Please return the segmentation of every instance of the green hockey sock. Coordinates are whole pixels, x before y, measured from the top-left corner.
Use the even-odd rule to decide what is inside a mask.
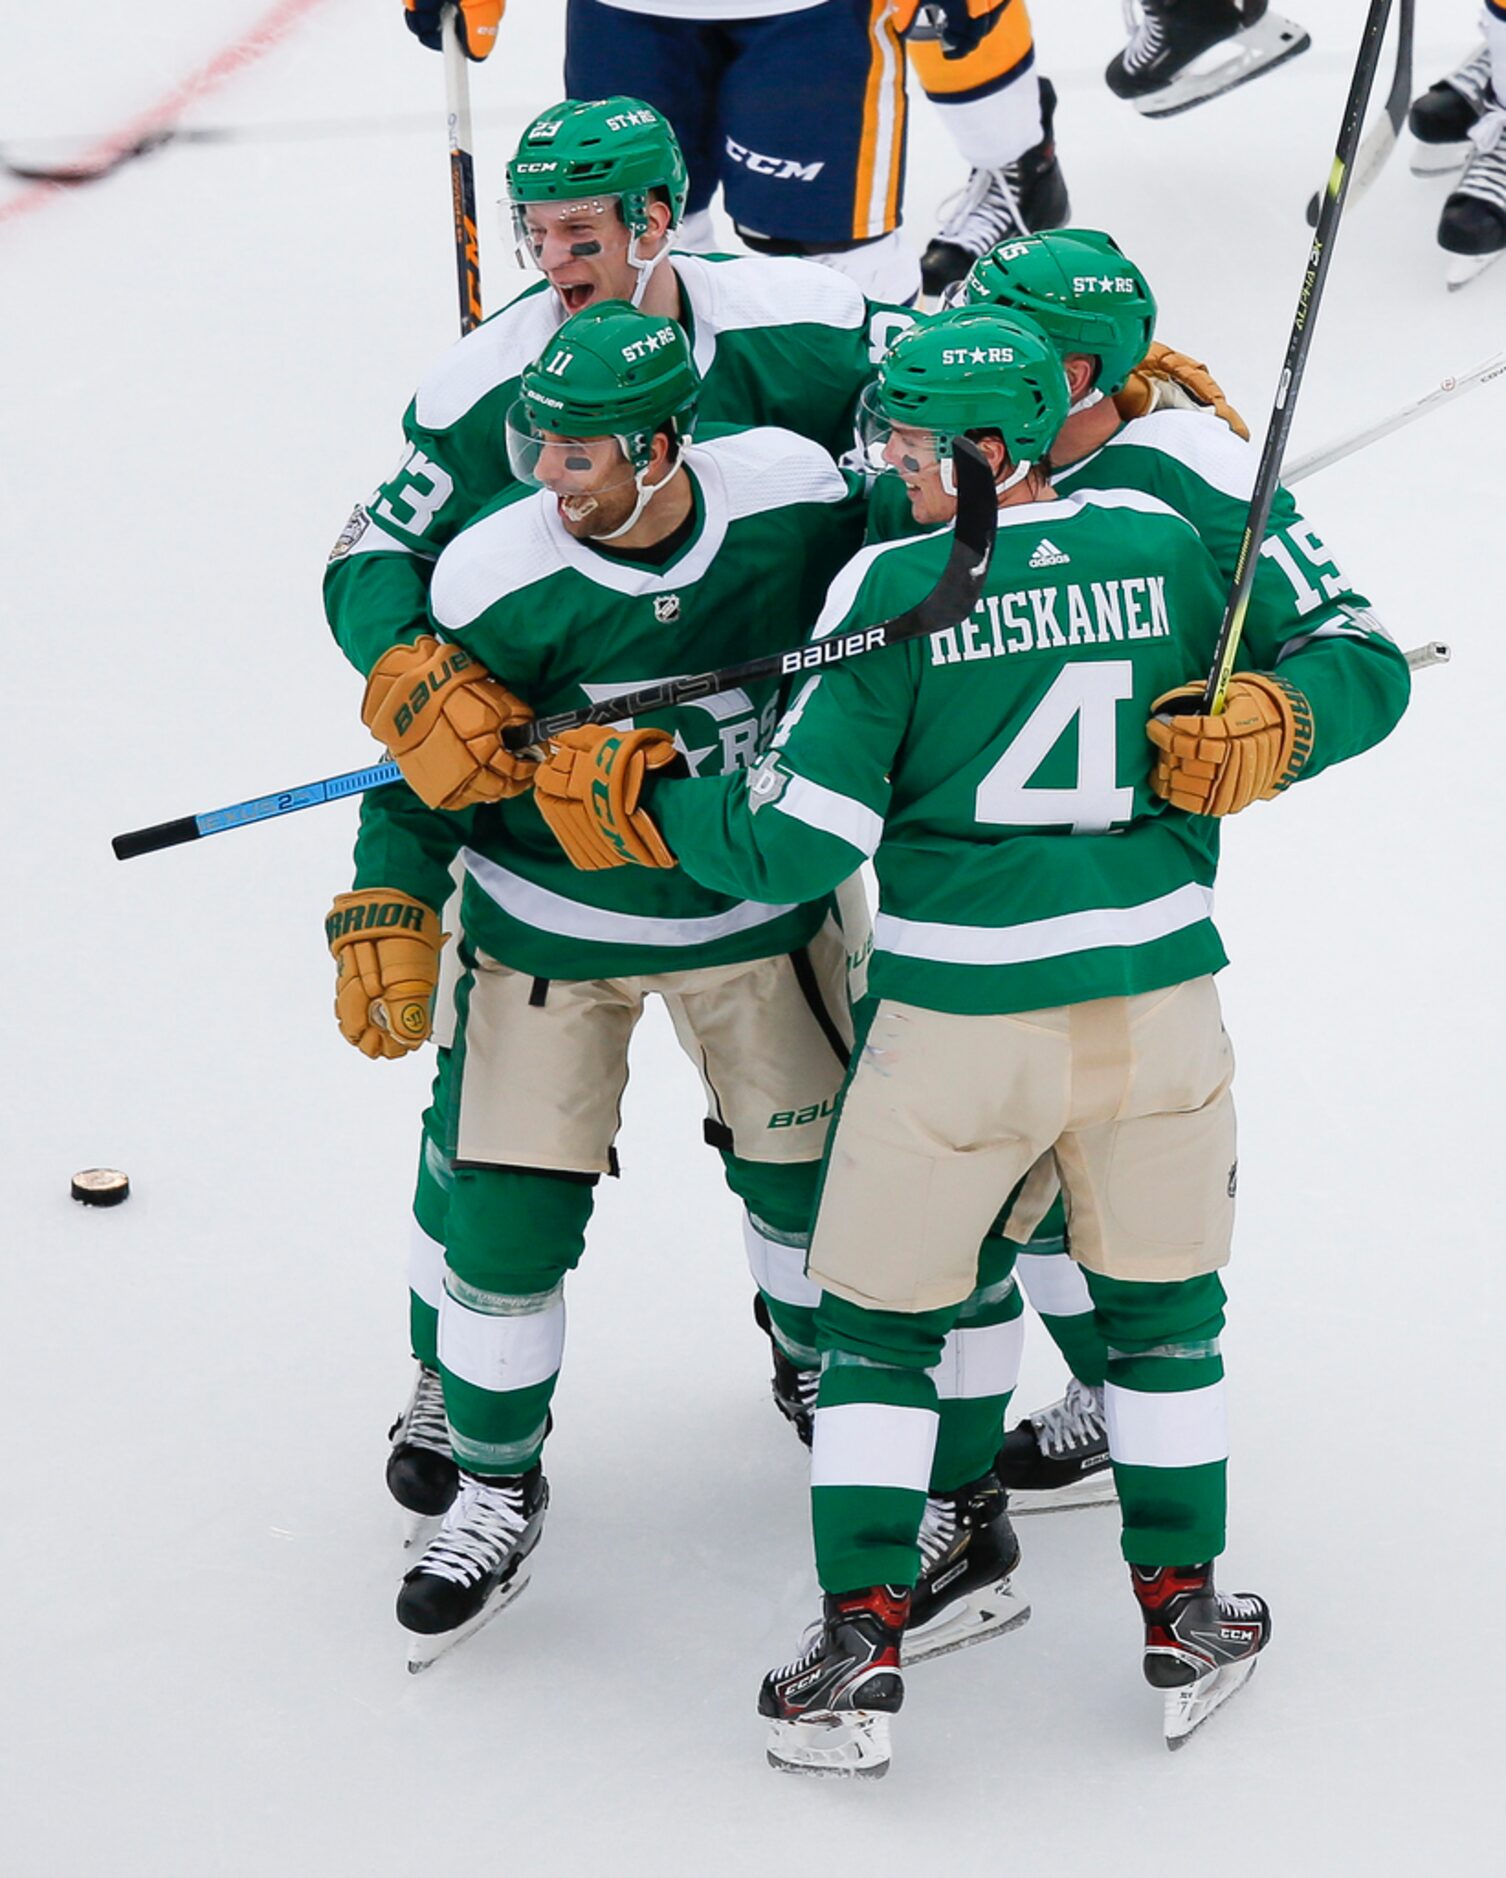
[[[1164,1284],[1135,1283],[1086,1274],[1107,1348],[1106,1415],[1110,1453],[1123,1516],[1122,1554],[1128,1561],[1149,1566],[1185,1564],[1215,1558],[1225,1546],[1227,1434],[1222,1362],[1218,1338],[1224,1322],[1225,1291],[1217,1274]]]
[[[410,1231],[409,1274],[410,1341],[415,1358],[429,1368],[438,1367],[437,1344],[438,1318],[443,1283],[446,1216],[452,1179],[449,1104],[451,1080],[451,1051],[439,1049],[430,1103],[425,1112]]]
[[[1002,1440],[1004,1418],[1018,1377],[1023,1345],[1023,1301],[1012,1274],[1016,1247],[1006,1240],[990,1237],[980,1252],[979,1286],[959,1309],[943,1344],[941,1360],[930,1372],[938,1397],[939,1424],[930,1485],[932,1493],[951,1493],[971,1483],[992,1468]]]
[[[1099,1387],[1105,1382],[1107,1357],[1103,1336],[1096,1319],[1092,1296],[1084,1272],[1069,1256],[1063,1202],[1059,1195],[1027,1244],[1020,1248],[1016,1271],[1027,1298],[1060,1351],[1074,1377],[1088,1386]]]
[[[805,1269],[820,1162],[784,1164],[750,1162],[724,1150],[723,1158],[728,1184],[745,1205],[744,1236],[750,1271],[763,1299],[774,1334],[785,1355],[798,1367],[812,1369],[819,1365],[814,1321],[821,1290],[806,1275]]]

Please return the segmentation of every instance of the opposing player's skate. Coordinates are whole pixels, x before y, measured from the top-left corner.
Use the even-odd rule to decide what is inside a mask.
[[[511,1478],[484,1478],[460,1471],[458,1493],[440,1530],[417,1565],[405,1575],[396,1605],[399,1622],[413,1634],[408,1661],[409,1672],[418,1672],[481,1628],[520,1594],[530,1580],[524,1565],[539,1539],[548,1502],[548,1486],[537,1464],[527,1475]]]
[[[901,1653],[904,1668],[1018,1628],[1030,1618],[1030,1607],[1010,1584],[1021,1550],[1008,1518],[1005,1495],[997,1478],[991,1473],[950,1495],[929,1495],[919,1538],[923,1566],[912,1597]]]
[[[822,1620],[810,1630],[802,1654],[792,1663],[769,1673],[760,1689],[758,1711],[772,1721],[766,1750],[769,1764],[782,1771],[831,1776],[879,1777],[887,1772],[890,1760],[889,1717],[902,1706],[904,1690],[900,1666],[901,1637],[909,1611],[910,1595],[904,1588],[878,1587],[824,1598]]]
[[[451,1505],[458,1489],[459,1471],[453,1458],[439,1372],[420,1363],[409,1403],[388,1432],[392,1447],[385,1467],[388,1490],[404,1513],[404,1546],[426,1545],[437,1533],[440,1521]]]
[[[998,169],[973,168],[966,186],[942,205],[942,224],[921,260],[923,292],[934,297],[965,276],[975,260],[1007,237],[1064,225],[1070,216],[1070,201],[1053,142],[1056,93],[1048,79],[1039,80],[1043,139],[1012,162]]]
[[[754,1319],[769,1338],[772,1353],[773,1371],[770,1388],[775,1406],[794,1428],[799,1439],[808,1449],[812,1444],[813,1420],[820,1377],[819,1369],[812,1367],[801,1368],[790,1360],[775,1335],[763,1294],[754,1293]]]
[[[1146,1621],[1144,1671],[1147,1682],[1164,1693],[1164,1729],[1168,1749],[1179,1749],[1190,1735],[1247,1682],[1271,1633],[1270,1611],[1262,1599],[1252,1594],[1220,1594],[1214,1588],[1212,1563],[1183,1567],[1147,1568],[1131,1565],[1132,1584]]]
[[[1091,1388],[1072,1377],[1065,1397],[1024,1419],[1007,1433],[995,1466],[1008,1495],[1010,1510],[1016,1514],[1066,1510],[1114,1503],[1116,1495],[1108,1448],[1102,1388]]]
[[[1110,90],[1148,117],[1173,116],[1240,86],[1307,50],[1311,42],[1306,29],[1268,8],[1268,0],[1125,0],[1125,16],[1131,35],[1123,51],[1109,65],[1104,76]]]
[[[1445,203],[1438,229],[1439,246],[1451,257],[1446,280],[1450,292],[1466,286],[1506,251],[1506,108],[1492,103],[1469,132],[1472,153],[1460,181]]]
[[[1493,101],[1489,48],[1483,43],[1459,69],[1433,85],[1411,105],[1407,123],[1414,140],[1410,163],[1413,174],[1430,175],[1462,168],[1473,150],[1469,134]]]

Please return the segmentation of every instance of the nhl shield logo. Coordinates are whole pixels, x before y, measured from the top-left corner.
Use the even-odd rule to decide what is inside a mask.
[[[657,622],[663,624],[673,623],[679,619],[681,614],[680,600],[678,594],[669,594],[656,597],[653,603],[654,616]]]

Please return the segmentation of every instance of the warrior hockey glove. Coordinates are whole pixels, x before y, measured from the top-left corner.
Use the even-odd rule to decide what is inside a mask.
[[[642,729],[625,732],[602,727],[586,727],[561,733],[535,774],[535,802],[574,867],[590,872],[629,863],[667,869],[678,865],[650,815],[638,806],[646,776],[678,759],[671,737],[662,730]]]
[[[412,789],[429,807],[454,810],[519,795],[532,784],[533,762],[507,751],[501,737],[507,727],[532,722],[533,712],[462,648],[425,635],[411,644],[393,645],[378,661],[369,677],[361,717],[376,739],[386,745]]]
[[[1173,714],[1178,700],[1199,700],[1205,691],[1201,683],[1180,687],[1156,700],[1146,734],[1159,753],[1150,782],[1155,793],[1186,812],[1215,816],[1237,813],[1254,801],[1271,799],[1295,781],[1313,752],[1313,719],[1307,697],[1284,681],[1267,674],[1241,673],[1230,681],[1222,714]]]
[[[1202,363],[1153,341],[1144,359],[1113,399],[1121,417],[1128,421],[1156,410],[1172,408],[1209,408],[1241,438],[1248,441],[1251,434],[1244,420],[1226,399],[1221,388]]]
[[[343,1036],[367,1057],[394,1059],[414,1051],[429,1038],[440,951],[448,935],[441,933],[438,915],[425,905],[396,890],[377,888],[337,895],[325,923],[327,941],[338,966],[335,1012]]]
[[[917,0],[906,6],[903,1],[895,20],[901,36],[915,36],[915,28],[920,27],[925,37],[939,38],[944,59],[960,60],[976,49],[982,39],[998,25],[1011,0]]]
[[[459,0],[456,9],[458,37],[467,57],[474,61],[484,60],[492,50],[500,20],[505,10],[506,0]],[[441,0],[405,0],[405,19],[410,30],[430,49],[441,50]]]

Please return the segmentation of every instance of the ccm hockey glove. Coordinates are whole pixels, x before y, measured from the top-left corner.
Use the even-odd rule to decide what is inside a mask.
[[[1156,699],[1146,735],[1159,752],[1150,783],[1155,793],[1188,813],[1222,816],[1238,812],[1254,801],[1273,798],[1297,779],[1313,751],[1313,718],[1306,696],[1285,681],[1267,674],[1240,673],[1230,681],[1222,714],[1175,714],[1178,701],[1200,701],[1205,687],[1199,683],[1180,687]]]
[[[522,794],[531,785],[534,764],[507,751],[501,733],[510,726],[530,723],[534,713],[462,648],[425,635],[412,644],[393,645],[378,661],[368,680],[361,718],[376,739],[386,745],[413,791],[431,808],[455,810]]]
[[[623,731],[597,726],[565,731],[553,744],[535,776],[535,803],[571,862],[580,870],[594,871],[630,863],[668,869],[678,865],[650,815],[638,806],[646,776],[678,759],[671,737],[658,728]]]
[[[1121,417],[1127,421],[1164,408],[1209,408],[1246,442],[1251,435],[1245,421],[1226,399],[1222,389],[1202,363],[1153,341],[1144,359],[1113,399]]]
[[[343,1036],[367,1057],[399,1058],[420,1047],[430,1036],[440,951],[447,936],[440,931],[439,916],[426,905],[396,890],[381,888],[339,894],[325,920],[327,940],[338,967],[335,1012]]]
[[[458,36],[466,56],[474,61],[484,60],[493,49],[500,20],[505,10],[506,0],[459,0],[456,9]],[[425,46],[436,51],[442,50],[441,27],[442,0],[405,0],[405,19],[409,28]]]

